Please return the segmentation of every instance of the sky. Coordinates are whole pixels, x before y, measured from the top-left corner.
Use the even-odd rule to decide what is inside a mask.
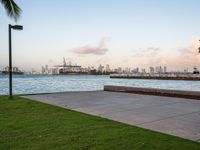
[[[188,68],[190,69],[194,66],[200,67],[200,56],[197,49],[200,44],[199,40],[200,34],[200,8],[200,0],[107,0],[33,0],[16,0],[16,3],[20,6],[23,11],[20,19],[16,23],[8,17],[3,7],[0,5],[0,67],[8,65],[8,24],[19,24],[24,26],[24,31],[12,31],[13,55],[13,65],[25,69],[40,69],[43,65],[47,64],[51,66],[62,63],[63,57],[75,64],[82,65],[83,67],[92,66],[96,67],[100,64],[105,65],[110,64],[111,68],[120,67],[127,67],[136,68],[134,67],[147,68],[150,66],[166,66],[171,70],[180,70]]]

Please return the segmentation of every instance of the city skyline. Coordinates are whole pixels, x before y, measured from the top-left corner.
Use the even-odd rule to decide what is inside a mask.
[[[31,68],[31,69],[26,70],[22,68],[20,68],[16,66],[13,67],[15,71],[16,70],[21,71],[27,74],[52,74],[52,70],[54,72],[58,72],[58,69],[63,67],[66,66],[66,67],[68,66],[74,68],[72,67],[77,67],[83,71],[84,72],[89,72],[93,70],[93,71],[109,73],[150,73],[190,73],[199,72],[199,68],[195,66],[192,68],[187,68],[174,70],[169,69],[167,66],[163,66],[158,64],[157,66],[149,66],[145,68],[140,66],[134,67],[123,67],[119,66],[115,67],[110,66],[110,64],[100,64],[96,67],[91,65],[92,66],[83,66],[80,64],[75,63],[68,61],[70,62],[66,62],[65,58],[63,58],[63,63],[57,64],[55,64],[50,66],[47,64],[40,66],[40,69]],[[3,71],[9,71],[8,66],[4,66],[3,68],[0,68],[0,72]]]
[[[200,64],[200,57],[198,53],[200,31],[198,30],[200,23],[198,16],[200,12],[198,8],[200,2],[196,0],[189,1],[183,0],[161,2],[154,0],[150,2],[146,1],[133,1],[129,0],[123,1],[92,1],[88,0],[84,1],[60,1],[59,6],[54,0],[48,0],[48,5],[46,2],[37,0],[33,1],[27,1],[17,0],[16,2],[20,5],[23,11],[22,16],[18,23],[24,25],[24,29],[21,33],[13,32],[13,61],[14,65],[27,69],[35,68],[40,70],[41,64],[49,64],[58,63],[61,58],[67,56],[68,59],[84,66],[91,66],[91,64],[96,67],[100,64],[109,64],[113,67],[135,67],[139,66],[145,68],[159,64],[165,66],[172,70],[191,68]],[[0,24],[2,31],[0,35],[0,67],[2,68],[8,64],[7,23],[14,23],[7,18],[3,8],[0,11],[0,16],[2,20]]]

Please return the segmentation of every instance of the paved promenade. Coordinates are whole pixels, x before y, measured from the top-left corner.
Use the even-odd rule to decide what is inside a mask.
[[[200,100],[196,100],[179,98],[166,97],[143,95],[124,93],[110,92],[100,91],[96,91],[94,92],[72,92],[64,93],[48,94],[34,95],[24,96],[27,98],[62,107],[102,117],[140,127],[149,129],[160,132],[178,136],[196,141],[200,141]]]

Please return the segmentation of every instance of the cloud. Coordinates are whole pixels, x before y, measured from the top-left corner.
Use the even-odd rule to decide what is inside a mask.
[[[71,49],[71,52],[78,54],[89,54],[100,55],[104,55],[108,52],[108,48],[106,48],[106,46],[107,42],[111,39],[107,37],[104,37],[104,39],[103,37],[97,46],[88,46],[88,45],[76,48]]]
[[[196,38],[186,47],[182,48],[178,48],[169,50],[165,50],[160,48],[152,47],[136,50],[135,49],[131,57],[127,58],[127,60],[126,64],[133,64],[134,66],[138,65],[138,67],[161,66],[166,66],[173,70],[182,70],[188,68],[189,68],[191,71],[193,67],[196,66],[198,67],[200,64],[200,55],[198,52],[198,48],[200,45],[198,38]]]
[[[153,56],[161,51],[161,49],[157,47],[149,47],[144,49],[134,50],[133,58],[134,57],[144,57]]]

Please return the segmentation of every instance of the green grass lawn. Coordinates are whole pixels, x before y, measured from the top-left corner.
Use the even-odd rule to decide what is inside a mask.
[[[40,150],[73,149],[82,149],[80,150],[91,149],[113,150],[117,149],[121,150],[125,149],[136,150],[200,150],[200,143],[198,143],[168,135],[162,134],[147,130],[131,126],[101,118],[92,116],[77,112],[37,102],[24,99],[25,98],[15,97],[12,101],[5,97],[0,96],[0,150],[8,150],[12,149],[23,150],[42,149]]]

